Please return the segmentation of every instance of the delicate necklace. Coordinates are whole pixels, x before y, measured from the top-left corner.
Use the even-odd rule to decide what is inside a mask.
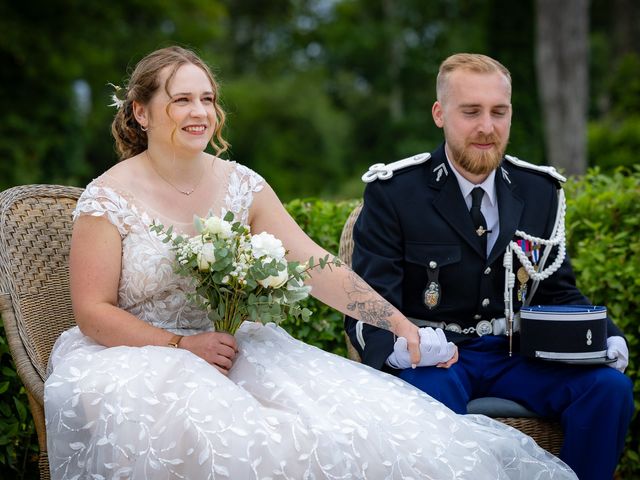
[[[204,176],[204,167],[203,170],[202,175],[200,175],[200,178],[194,187],[189,190],[183,190],[179,188],[162,175],[158,169],[156,168],[148,149],[147,148],[146,154],[153,169],[158,175],[163,180],[173,188],[180,193],[186,196],[190,195],[198,188],[201,183]]]

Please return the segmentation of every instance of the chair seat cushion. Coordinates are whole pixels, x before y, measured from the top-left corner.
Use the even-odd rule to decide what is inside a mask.
[[[493,418],[502,417],[512,417],[535,418],[539,418],[540,416],[516,402],[511,400],[494,397],[482,397],[471,400],[468,404],[467,409],[469,414],[482,414]]]

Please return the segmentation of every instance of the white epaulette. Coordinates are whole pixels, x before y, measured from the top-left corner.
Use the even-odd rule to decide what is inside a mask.
[[[411,166],[417,165],[426,162],[431,157],[430,153],[421,153],[391,163],[387,165],[380,163],[375,164],[370,166],[367,172],[361,177],[363,182],[370,183],[378,179],[383,180],[390,179],[395,171]]]
[[[516,166],[545,173],[551,176],[557,180],[561,182],[566,182],[566,178],[558,172],[554,167],[550,166],[543,166],[537,165],[521,160],[516,157],[508,155],[505,155],[505,159]]]

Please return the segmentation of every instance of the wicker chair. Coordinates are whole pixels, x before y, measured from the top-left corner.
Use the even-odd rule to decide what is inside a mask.
[[[532,437],[540,446],[556,456],[559,454],[563,439],[563,433],[559,422],[542,418],[519,404],[510,400],[491,397],[487,397],[472,400],[468,406],[469,413],[484,414],[513,427]],[[340,239],[339,256],[347,265],[351,265],[353,246],[353,226],[361,211],[362,203],[352,211],[345,224]],[[347,348],[349,358],[359,362],[360,358],[358,353],[351,343],[348,337],[346,337]]]
[[[37,433],[40,452],[39,459],[40,479],[50,479],[47,453],[43,395],[47,364],[53,344],[61,332],[75,324],[71,306],[68,270],[68,256],[72,223],[72,213],[82,188],[47,185],[29,185],[10,188],[0,193],[0,309],[10,350],[20,377],[25,386]]]

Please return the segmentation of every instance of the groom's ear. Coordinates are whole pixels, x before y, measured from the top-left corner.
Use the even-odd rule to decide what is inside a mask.
[[[437,127],[442,128],[444,124],[443,115],[443,109],[441,104],[438,100],[433,104],[432,109],[432,115],[434,122],[435,123]]]

